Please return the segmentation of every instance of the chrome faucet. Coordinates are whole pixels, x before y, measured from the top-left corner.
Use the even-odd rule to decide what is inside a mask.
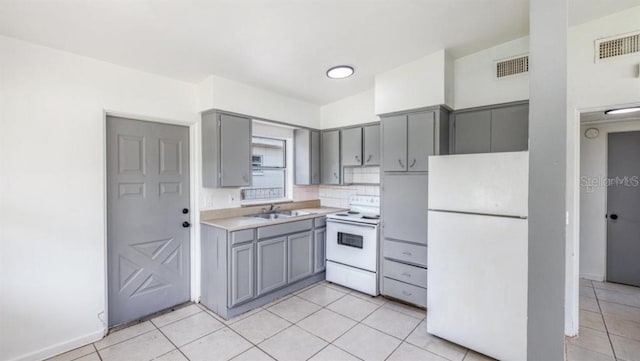
[[[277,206],[273,203],[272,203],[269,208],[268,211],[266,208],[262,208],[262,213],[277,213],[280,208],[280,206]]]

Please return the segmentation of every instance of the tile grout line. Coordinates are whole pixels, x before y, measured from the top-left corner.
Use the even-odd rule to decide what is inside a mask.
[[[603,315],[602,309],[600,305],[600,301],[594,285],[592,281],[591,282],[591,286],[593,290],[595,297],[596,303],[597,303],[600,316],[606,331],[608,341],[612,351],[614,360],[618,360],[616,353],[608,328],[607,323],[604,318],[604,313]]]
[[[187,356],[165,333],[156,325],[152,322],[152,323],[154,326],[160,333],[162,335],[173,345],[177,351],[184,356],[186,360],[190,360]],[[157,356],[160,357],[174,351],[175,350],[172,350],[164,354]],[[186,317],[182,319],[186,319],[188,317]],[[165,325],[162,327],[169,325],[169,324]]]

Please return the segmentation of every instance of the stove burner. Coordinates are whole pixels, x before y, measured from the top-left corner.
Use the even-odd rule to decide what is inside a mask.
[[[336,215],[337,216],[346,217],[349,215],[345,213],[338,213],[334,215]]]
[[[366,215],[361,217],[364,219],[370,219],[375,220],[380,218],[380,216],[378,215],[372,216],[368,216]]]
[[[353,215],[358,214],[361,212],[353,211],[348,211],[347,213]]]

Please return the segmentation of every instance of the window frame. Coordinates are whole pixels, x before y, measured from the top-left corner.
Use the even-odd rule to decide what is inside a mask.
[[[287,150],[287,139],[272,137],[252,135],[252,156],[251,169],[253,175],[260,174],[264,174],[264,170],[282,170],[283,180],[283,196],[276,198],[244,199],[244,191],[247,189],[251,189],[254,187],[242,187],[240,197],[241,204],[259,204],[268,202],[289,201],[288,177],[289,168],[287,167],[288,163]],[[268,166],[264,166],[264,159],[262,155],[257,155],[261,157],[260,166],[256,167],[254,165],[253,159],[256,155],[253,154],[254,139],[264,139],[281,142],[283,146],[282,149],[282,167]]]

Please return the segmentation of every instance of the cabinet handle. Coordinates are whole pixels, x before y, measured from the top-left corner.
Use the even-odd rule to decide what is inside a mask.
[[[402,294],[406,296],[410,296],[413,294],[410,292],[408,292],[404,290],[403,289]]]
[[[408,256],[410,256],[412,255],[412,253],[408,251],[405,251],[401,253]]]
[[[399,165],[402,166],[400,167],[404,169],[405,167],[401,159],[398,159]]]
[[[334,177],[334,178],[338,179],[338,176],[336,172],[333,173]]]
[[[355,155],[355,158],[357,162],[361,162],[360,157],[357,155]]]
[[[401,274],[406,277],[411,278],[411,274],[409,272],[405,272]]]
[[[249,178],[246,174],[242,176],[242,178],[245,182],[249,182]]]
[[[368,155],[366,162],[367,163],[369,163],[370,162],[372,158],[372,154]]]
[[[413,168],[416,163],[416,160],[415,157],[409,167],[412,168]]]

